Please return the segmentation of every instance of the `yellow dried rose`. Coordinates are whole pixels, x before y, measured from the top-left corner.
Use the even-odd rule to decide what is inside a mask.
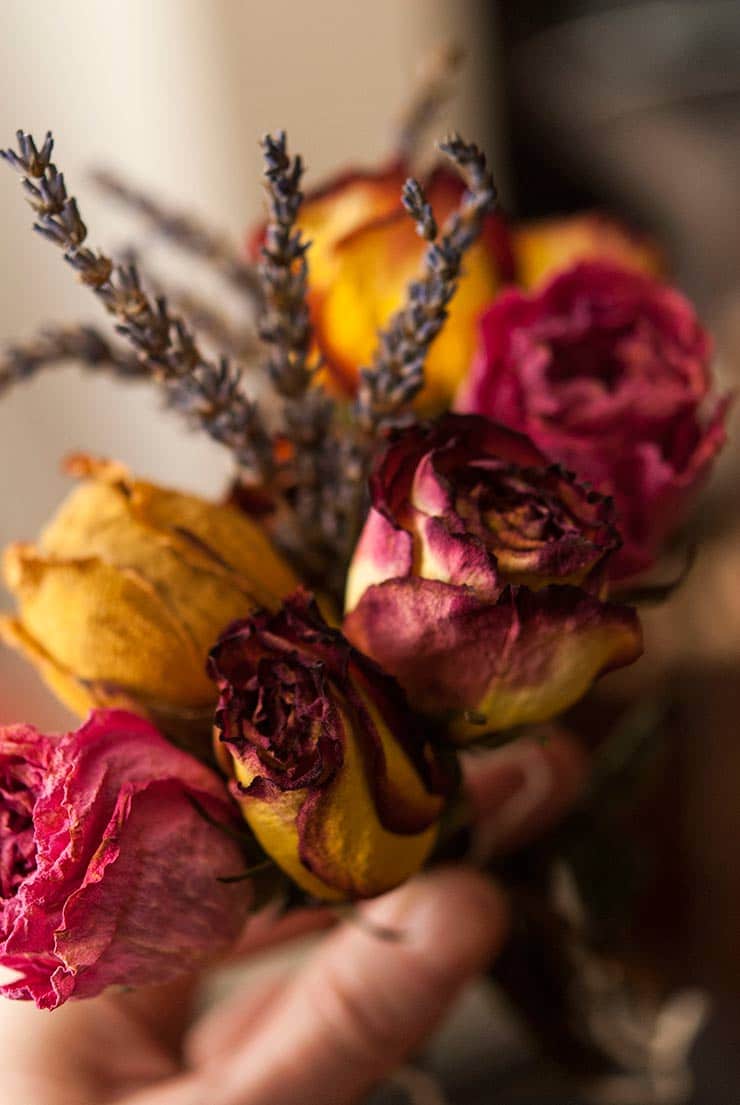
[[[166,718],[211,711],[217,695],[203,667],[210,648],[228,623],[258,607],[277,607],[282,597],[294,589],[298,580],[257,524],[231,506],[219,505],[133,478],[123,466],[78,455],[67,467],[84,481],[65,501],[36,544],[14,544],[5,551],[4,581],[17,600],[17,616],[3,619],[2,636],[30,659],[60,698],[79,715],[96,706],[126,704],[166,725]]]
[[[215,716],[218,755],[234,777],[233,791],[247,822],[267,854],[305,891],[318,900],[337,900],[373,897],[402,883],[424,864],[436,844],[441,816],[458,780],[454,759],[433,741],[434,727],[412,713],[398,683],[353,648],[340,632],[328,626],[310,596],[299,591],[288,598],[278,612],[259,611],[229,627],[211,653],[209,669],[221,692]]]
[[[612,262],[630,271],[636,271],[653,276],[660,276],[665,270],[664,259],[658,246],[649,236],[641,234],[618,220],[599,212],[587,212],[573,215],[521,223],[512,228],[512,238],[517,276],[516,282],[528,289],[538,287],[557,273],[580,261],[597,260]]]

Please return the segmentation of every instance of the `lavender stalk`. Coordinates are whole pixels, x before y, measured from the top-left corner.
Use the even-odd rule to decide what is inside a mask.
[[[340,443],[334,428],[335,403],[313,379],[321,364],[312,351],[312,330],[307,299],[308,285],[307,244],[295,226],[303,197],[300,187],[304,167],[300,157],[290,158],[284,131],[275,136],[267,135],[262,140],[269,213],[260,267],[264,306],[259,332],[269,348],[267,368],[276,391],[283,399],[283,421],[290,454],[285,466],[285,482],[300,525],[303,546],[330,560],[336,549],[338,521],[333,507]]]
[[[452,215],[440,234],[421,185],[414,179],[407,181],[402,196],[404,206],[416,223],[418,234],[429,242],[422,276],[409,285],[407,303],[397,312],[381,335],[372,367],[363,370],[355,410],[358,425],[371,438],[390,425],[408,408],[424,384],[424,363],[429,347],[447,319],[449,303],[456,291],[464,255],[480,234],[486,215],[496,207],[497,193],[483,154],[476,145],[464,142],[458,135],[439,144],[440,150],[453,161],[466,178],[468,187],[459,210]]]
[[[73,327],[50,327],[43,330],[28,342],[10,345],[0,357],[0,395],[4,394],[12,387],[31,378],[46,368],[66,362],[73,361],[90,370],[107,371],[116,377],[127,379],[147,378],[150,374],[149,369],[135,356],[120,349],[93,327],[81,325]]]

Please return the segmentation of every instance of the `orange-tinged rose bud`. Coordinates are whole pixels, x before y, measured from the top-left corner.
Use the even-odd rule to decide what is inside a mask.
[[[616,219],[598,212],[588,212],[571,216],[524,223],[512,229],[512,236],[518,284],[530,289],[541,285],[557,273],[580,261],[589,260],[601,260],[611,262],[627,269],[658,277],[665,272],[665,260],[657,244],[648,236],[640,233]]]
[[[604,601],[604,582],[609,560],[620,546],[611,501],[581,485],[568,472],[550,464],[527,437],[482,417],[449,414],[434,423],[414,425],[396,433],[378,460],[370,482],[372,504],[348,571],[344,632],[351,642],[398,679],[416,708],[446,722],[450,738],[462,745],[496,732],[549,720],[578,702],[601,673],[634,661],[641,653],[641,629],[634,609]]]
[[[455,777],[429,742],[430,725],[413,716],[397,683],[349,645],[341,633],[328,627],[310,598],[300,591],[287,600],[277,615],[262,611],[230,627],[211,653],[210,670],[221,691],[216,717],[217,734],[232,758],[235,794],[246,819],[264,849],[301,888],[318,899],[337,900],[375,896],[397,885],[421,868],[436,842],[439,820]]]
[[[237,510],[135,479],[120,465],[77,456],[69,467],[85,481],[70,495],[35,544],[14,544],[5,552],[5,581],[18,601],[17,615],[2,622],[3,637],[29,657],[58,696],[79,715],[96,706],[125,704],[166,724],[167,716],[210,713],[217,695],[204,670],[208,651],[227,623],[259,606],[277,606],[282,596],[296,587],[296,577],[275,551],[259,526]]]

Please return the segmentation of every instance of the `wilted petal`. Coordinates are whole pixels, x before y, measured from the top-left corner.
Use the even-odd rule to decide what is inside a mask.
[[[228,832],[234,828],[236,811],[220,778],[196,760],[170,745],[146,721],[124,711],[98,711],[78,730],[59,738],[46,737],[27,726],[8,727],[0,733],[0,815],[6,840],[9,834],[22,841],[25,827],[32,829],[33,851],[16,849],[14,881],[7,863],[1,868],[6,889],[0,899],[0,963],[19,975],[1,988],[7,997],[34,1001],[39,1007],[52,1009],[68,999],[94,996],[110,985],[133,986],[159,984],[199,967],[223,951],[238,936],[252,898],[248,883],[219,883],[219,877],[241,874],[243,854]],[[19,817],[19,795],[24,798],[23,817]]]
[[[547,720],[576,702],[600,673],[635,660],[641,653],[641,633],[635,612],[627,607],[606,603],[570,586],[551,586],[539,591],[507,586],[496,602],[482,600],[471,591],[439,582],[412,578],[391,581],[369,588],[345,622],[345,632],[360,649],[381,662],[399,681],[413,701],[432,715],[446,718],[454,738],[462,744],[489,732]]]

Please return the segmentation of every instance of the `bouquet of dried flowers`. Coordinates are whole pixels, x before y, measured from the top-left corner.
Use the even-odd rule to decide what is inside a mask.
[[[64,702],[86,719],[76,732],[48,737],[25,723],[0,730],[0,963],[15,973],[1,992],[49,1008],[117,986],[161,982],[205,962],[234,941],[250,910],[267,895],[293,902],[345,903],[384,893],[436,858],[463,820],[458,759],[465,749],[516,740],[577,704],[600,675],[640,657],[641,626],[630,596],[646,596],[645,573],[663,556],[723,443],[727,399],[710,400],[710,341],[687,300],[664,282],[662,258],[652,243],[599,214],[520,226],[502,215],[483,152],[456,135],[438,146],[445,159],[419,179],[411,175],[420,137],[445,84],[436,73],[403,120],[393,157],[376,169],[344,173],[304,196],[302,160],[289,154],[284,133],[263,138],[268,218],[251,233],[243,253],[108,174],[97,182],[178,245],[210,263],[241,294],[245,317],[236,326],[191,295],[165,296],[129,257],[118,260],[90,247],[81,214],[52,158],[53,140],[18,132],[17,149],[3,151],[35,213],[34,229],[55,247],[116,323],[110,336],[90,326],[54,328],[7,353],[0,367],[2,389],[62,360],[155,384],[170,407],[231,451],[235,477],[222,502],[212,502],[139,479],[119,462],[72,456],[66,467],[80,482],[35,543],[14,544],[5,553],[4,576],[18,609],[2,622],[2,637],[25,655]]]

